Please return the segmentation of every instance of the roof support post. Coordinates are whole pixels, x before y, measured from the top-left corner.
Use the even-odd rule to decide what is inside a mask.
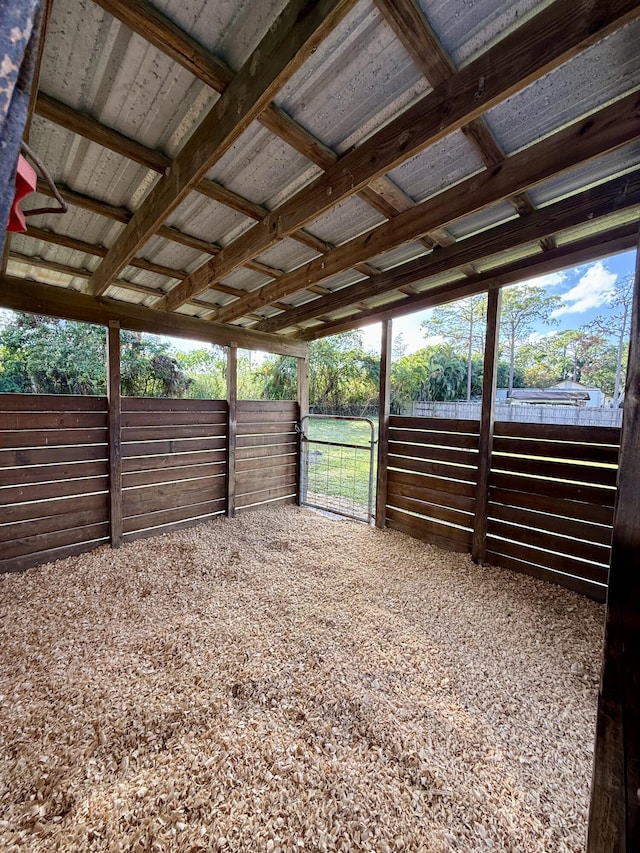
[[[107,328],[107,387],[108,409],[108,446],[109,468],[109,498],[110,540],[112,548],[118,548],[122,543],[123,526],[122,503],[122,464],[121,431],[122,414],[121,409],[121,373],[120,350],[120,323],[112,320]]]
[[[301,487],[305,447],[302,437],[302,421],[309,413],[309,399],[310,365],[309,356],[298,358],[297,385],[297,395],[299,423],[297,457],[297,504],[300,506],[303,498],[303,491]]]
[[[392,345],[392,321],[388,319],[381,323],[381,348],[379,390],[379,416],[376,496],[376,510],[375,523],[378,528],[384,528],[386,523],[387,486],[388,480],[388,452],[391,386],[390,381]]]
[[[482,401],[480,423],[478,468],[472,548],[472,558],[476,563],[483,564],[485,560],[488,514],[490,476],[494,426],[498,360],[499,326],[502,291],[497,288],[489,290],[488,296],[483,374]]]
[[[640,849],[640,514],[637,509],[640,499],[640,250],[637,256],[636,275],[622,429],[607,600],[603,664],[598,702],[598,710],[587,851],[591,853],[624,853]]]
[[[227,348],[227,368],[226,372],[228,416],[227,431],[226,513],[227,517],[232,518],[236,516],[236,484],[235,480],[236,470],[237,422],[237,346],[233,345]]]

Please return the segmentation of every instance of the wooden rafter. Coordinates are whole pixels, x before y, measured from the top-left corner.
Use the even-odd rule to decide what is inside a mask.
[[[370,309],[339,320],[324,323],[297,334],[298,339],[309,341],[350,330],[379,321],[393,318],[461,299],[495,288],[517,283],[525,279],[557,271],[563,268],[582,264],[623,252],[634,247],[637,234],[637,223],[631,223],[551,250],[509,263],[484,273],[477,273],[475,277],[436,286],[423,292],[408,296],[398,293],[398,300],[392,304]]]
[[[303,342],[280,336],[256,332],[237,326],[220,325],[182,314],[171,315],[142,306],[103,297],[97,298],[68,289],[0,274],[0,306],[9,309],[108,326],[110,321],[119,321],[122,327],[131,330],[189,338],[226,346],[236,346],[304,358],[308,351],[307,345]]]
[[[511,157],[498,170],[481,172],[431,198],[405,213],[336,248],[319,260],[315,260],[250,293],[214,314],[217,322],[227,322],[298,291],[351,267],[358,262],[385,252],[417,237],[436,227],[463,217],[550,178],[559,173],[622,145],[637,137],[640,96],[634,93],[585,119],[574,123]]]
[[[640,14],[640,4],[631,0],[615,0],[596,10],[590,2],[581,2],[579,10],[562,0],[557,0],[508,35],[376,133],[360,146],[346,153],[324,174],[272,212],[201,268],[195,271],[170,294],[166,306],[171,311],[262,251],[344,199],[357,192],[373,180],[419,151],[480,116],[483,112]],[[244,313],[239,304],[237,318]]]
[[[245,64],[184,145],[170,168],[148,194],[91,279],[90,288],[94,295],[102,295],[111,281],[213,165],[236,140],[250,123],[269,103],[273,95],[300,66],[308,55],[347,12],[355,0],[290,0]]]
[[[320,297],[260,323],[259,330],[274,332],[347,307],[355,303],[460,267],[464,264],[472,264],[492,255],[535,242],[564,230],[586,223],[591,223],[608,214],[640,205],[640,169],[630,175],[611,181],[592,190],[587,190],[518,219],[509,221],[426,255],[399,265],[364,282],[358,282],[325,296]]]

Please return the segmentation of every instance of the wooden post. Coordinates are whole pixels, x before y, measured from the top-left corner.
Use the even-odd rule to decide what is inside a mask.
[[[472,542],[472,558],[474,562],[482,564],[485,560],[489,496],[489,485],[493,440],[498,361],[499,328],[501,299],[501,290],[496,288],[489,291],[488,296],[485,346],[483,372],[482,403],[480,423],[478,467],[473,537]]]
[[[310,365],[308,356],[298,358],[297,399],[299,410],[299,426],[301,430],[302,419],[309,414],[309,371]],[[298,436],[297,477],[297,504],[301,505],[303,497],[301,485],[302,467],[304,463],[304,450],[301,431]]]
[[[387,486],[388,474],[388,451],[391,385],[390,383],[392,341],[392,321],[389,319],[382,322],[380,370],[379,385],[379,414],[377,468],[376,499],[376,526],[383,529],[386,525]]]
[[[640,512],[638,508],[640,501],[640,246],[637,257],[635,287],[619,461],[618,484],[614,517],[606,615],[603,665],[599,697],[587,851],[592,853],[628,853],[640,850]]]
[[[227,348],[227,393],[228,413],[227,436],[227,460],[226,497],[227,501],[226,512],[227,517],[232,518],[236,515],[236,485],[235,481],[236,467],[237,421],[237,346],[233,345]]]
[[[122,417],[121,406],[120,328],[119,321],[110,321],[107,331],[107,378],[108,424],[109,478],[110,541],[112,548],[118,548],[122,543],[122,471],[121,426]]]

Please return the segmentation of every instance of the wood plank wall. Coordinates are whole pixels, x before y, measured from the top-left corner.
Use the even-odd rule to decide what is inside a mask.
[[[161,533],[211,518],[224,512],[226,504],[227,401],[132,398],[122,398],[123,538],[125,541]]]
[[[294,502],[297,498],[297,463],[299,443],[296,425],[298,420],[299,406],[296,401],[257,402],[252,401],[237,401],[236,507],[239,510],[265,503],[282,502]]]
[[[391,416],[389,422],[387,526],[452,550],[467,551],[471,549],[474,517],[478,459],[479,421]]]
[[[30,395],[2,395],[0,402],[0,572],[19,571],[41,563],[73,555],[93,548],[109,540],[107,414],[107,400],[101,397]]]

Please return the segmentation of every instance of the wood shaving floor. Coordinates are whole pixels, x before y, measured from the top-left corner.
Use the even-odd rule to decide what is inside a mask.
[[[502,570],[476,567],[466,555],[450,554],[393,532],[288,507],[255,512],[125,546],[115,553],[107,548],[0,579],[0,849],[4,851],[378,851],[559,853],[584,851],[604,609],[567,591]]]

